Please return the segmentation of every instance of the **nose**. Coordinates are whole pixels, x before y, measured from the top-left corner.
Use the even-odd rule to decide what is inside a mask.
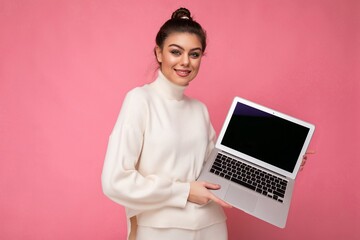
[[[183,54],[181,61],[181,65],[184,66],[188,66],[190,62],[189,56],[187,54]]]

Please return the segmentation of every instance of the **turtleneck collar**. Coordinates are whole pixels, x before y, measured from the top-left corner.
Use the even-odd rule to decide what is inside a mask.
[[[166,98],[170,100],[182,100],[184,97],[184,90],[185,90],[187,86],[183,86],[177,85],[173,83],[165,77],[161,71],[162,70],[159,70],[157,79],[151,84],[158,92]]]

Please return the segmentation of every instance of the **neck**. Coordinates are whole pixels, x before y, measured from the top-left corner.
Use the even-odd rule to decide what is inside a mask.
[[[162,95],[166,98],[172,100],[182,100],[184,96],[184,90],[185,90],[187,86],[183,86],[177,85],[172,82],[166,78],[160,70],[159,70],[157,79],[151,84],[159,91],[159,93]]]

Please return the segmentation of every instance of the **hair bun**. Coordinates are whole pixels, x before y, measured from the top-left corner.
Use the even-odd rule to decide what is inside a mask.
[[[189,10],[185,8],[180,8],[178,9],[174,12],[173,13],[171,17],[171,19],[185,19],[192,20],[191,14]]]

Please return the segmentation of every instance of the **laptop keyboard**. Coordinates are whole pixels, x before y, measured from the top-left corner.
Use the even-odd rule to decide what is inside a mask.
[[[287,185],[287,181],[271,174],[267,172],[261,171],[261,170],[227,156],[219,153],[210,171],[211,172],[219,176],[241,185],[259,193],[282,203]]]

